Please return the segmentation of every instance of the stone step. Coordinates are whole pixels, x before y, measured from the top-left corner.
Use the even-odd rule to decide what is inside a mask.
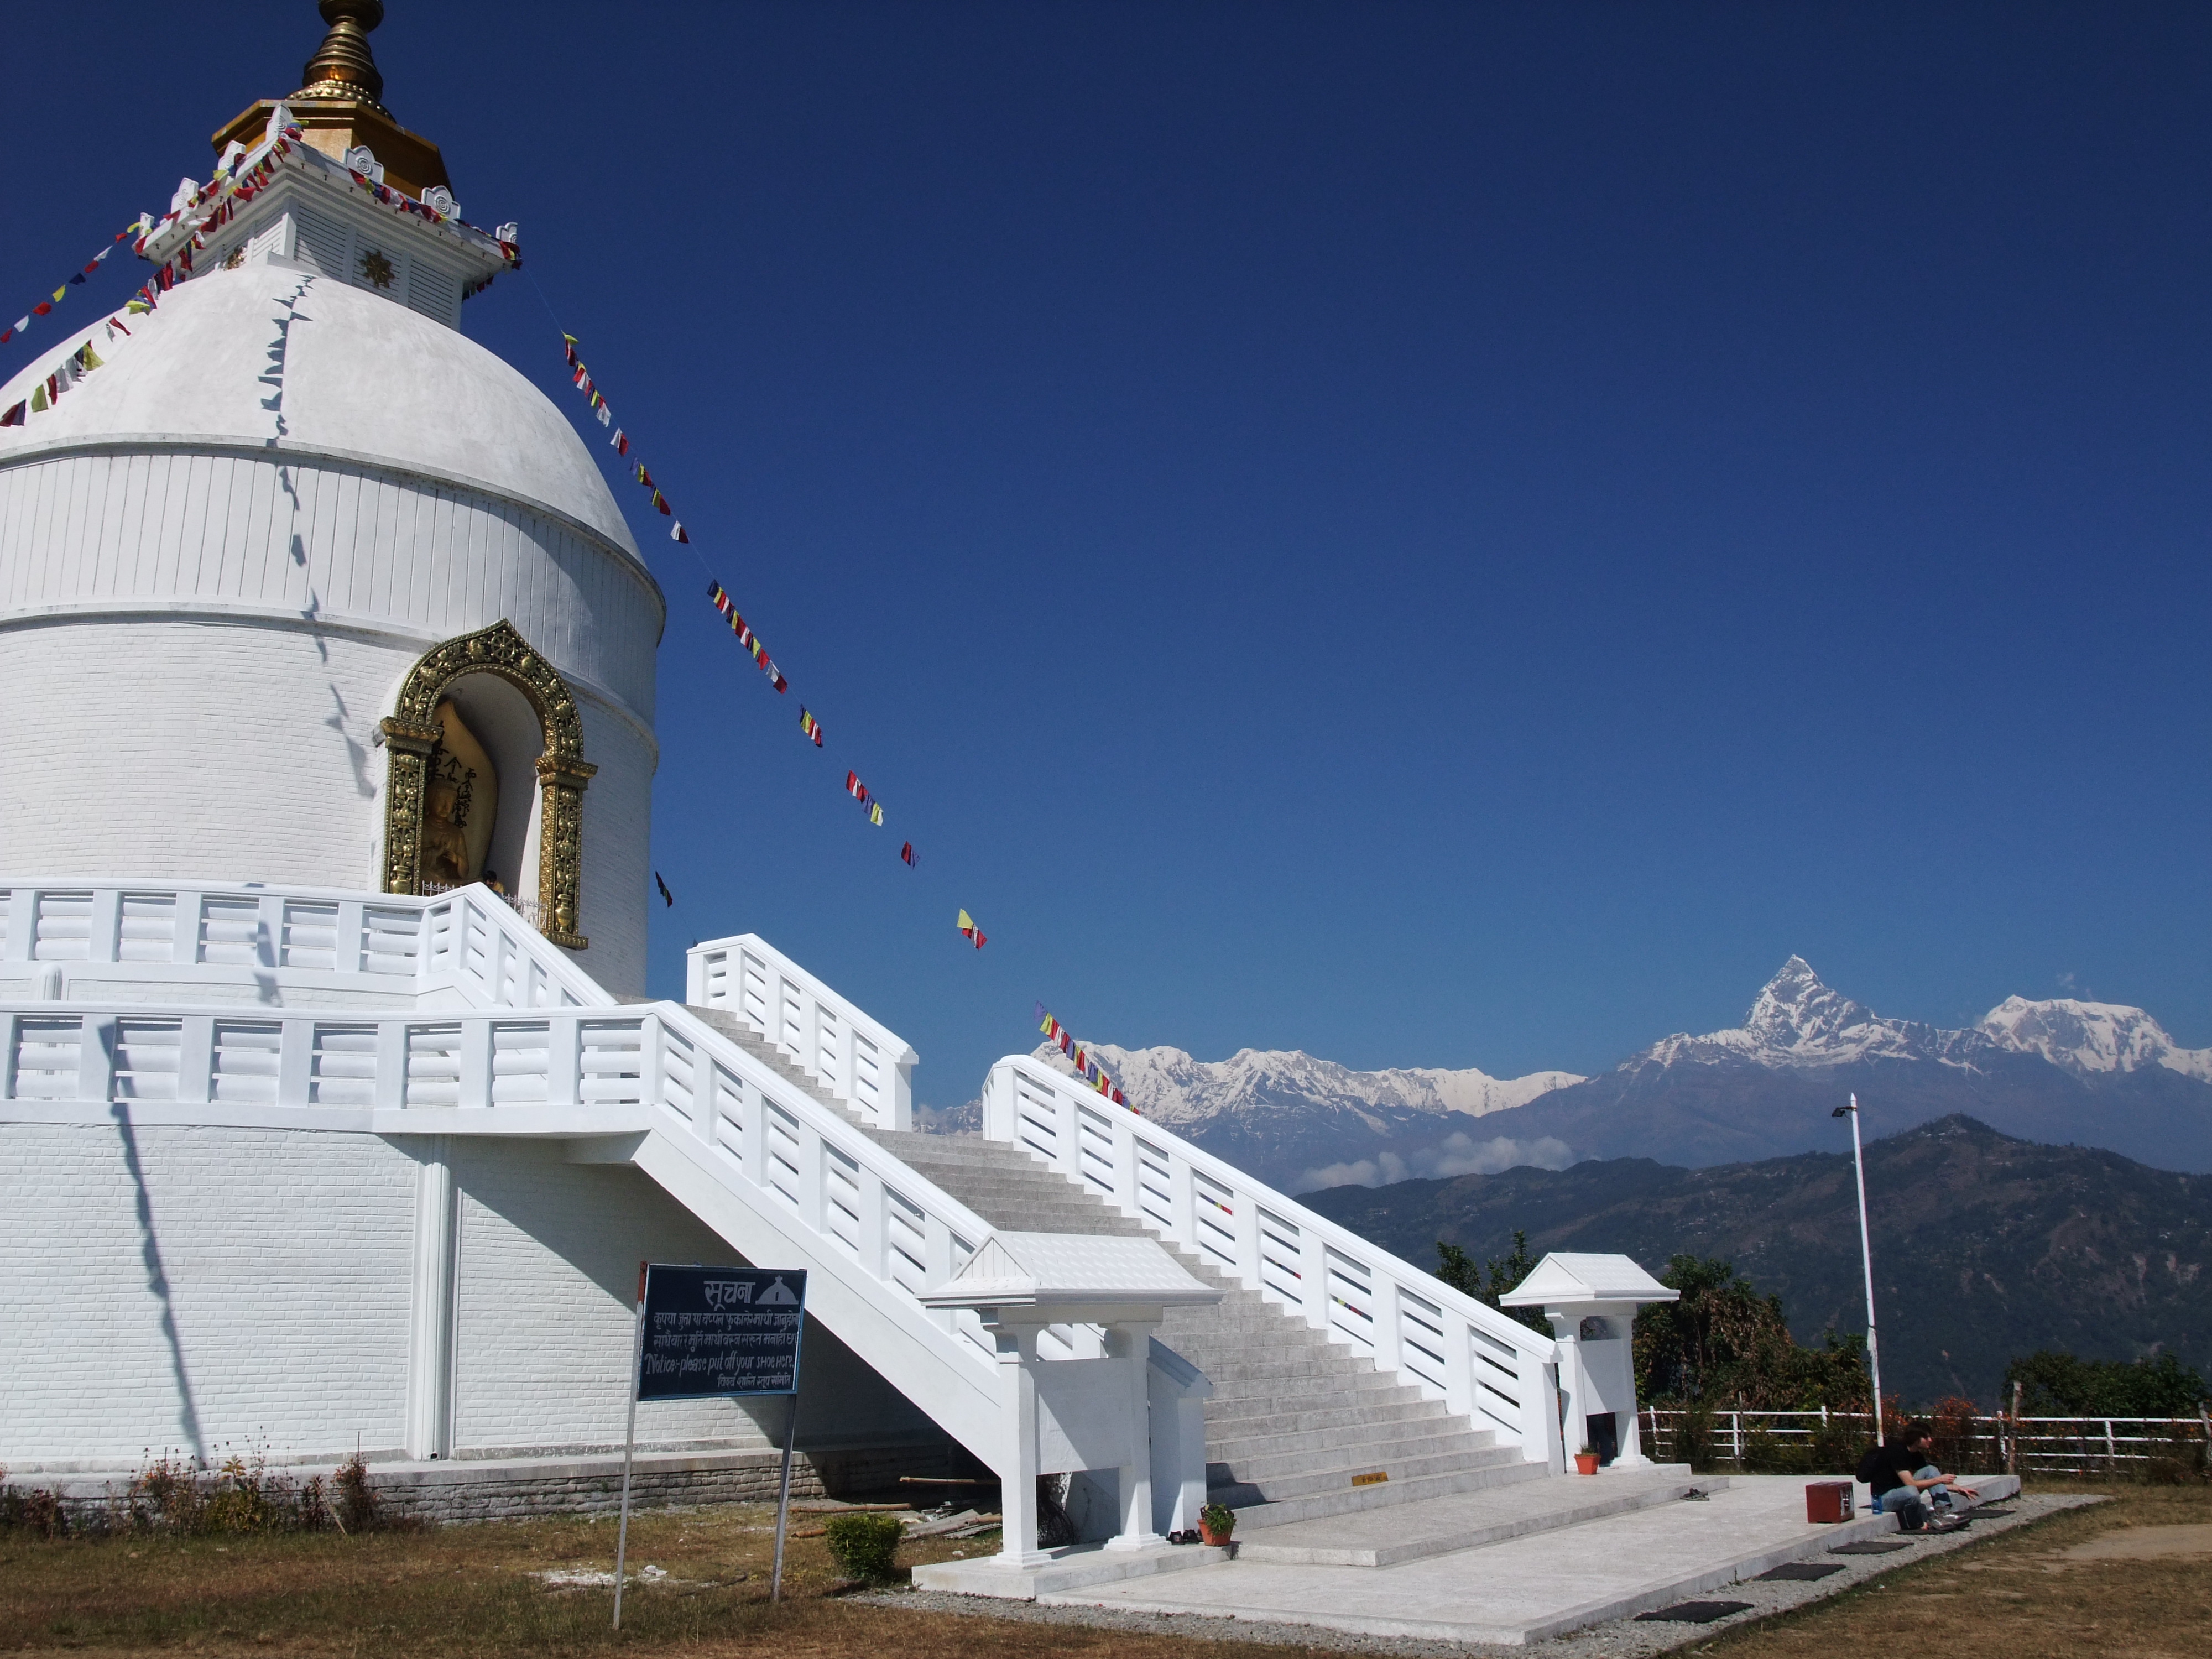
[[[1648,1470],[1607,1469],[1595,1477],[1566,1476],[1400,1504],[1386,1510],[1339,1516],[1266,1528],[1248,1542],[1240,1541],[1239,1559],[1306,1565],[1385,1566],[1551,1531],[1679,1501],[1693,1489],[1709,1494],[1728,1487],[1728,1480],[1654,1467]]]
[[[1288,1480],[1328,1472],[1388,1470],[1395,1480],[1404,1474],[1434,1472],[1431,1464],[1454,1460],[1495,1461],[1509,1454],[1471,1431],[1446,1429],[1443,1432],[1407,1436],[1376,1433],[1353,1438],[1336,1438],[1307,1447],[1280,1447],[1260,1452],[1247,1445],[1238,1447],[1233,1466],[1237,1478],[1275,1494]],[[1516,1448],[1509,1455],[1518,1459]]]
[[[1284,1430],[1241,1436],[1223,1435],[1219,1441],[1224,1449],[1233,1446],[1239,1461],[1361,1445],[1370,1447],[1387,1443],[1408,1444],[1414,1442],[1447,1442],[1488,1447],[1497,1444],[1492,1431],[1468,1429],[1462,1419],[1440,1417],[1389,1419],[1362,1413],[1353,1425],[1326,1429]],[[1240,1462],[1239,1468],[1249,1468],[1249,1462]]]
[[[1279,1502],[1340,1490],[1364,1490],[1354,1484],[1356,1478],[1383,1473],[1389,1480],[1376,1483],[1409,1486],[1424,1480],[1492,1469],[1521,1462],[1518,1449],[1484,1447],[1436,1452],[1416,1457],[1364,1461],[1361,1447],[1347,1446],[1310,1460],[1314,1467],[1273,1474],[1239,1467],[1235,1471],[1237,1486],[1255,1491],[1263,1501]]]
[[[1261,1529],[1301,1521],[1387,1509],[1429,1498],[1547,1479],[1544,1465],[1510,1462],[1492,1466],[1418,1479],[1396,1479],[1372,1486],[1323,1492],[1271,1502],[1247,1487],[1239,1497],[1225,1499],[1237,1514],[1239,1538],[1249,1529]],[[1209,1500],[1215,1499],[1217,1488],[1209,1487]]]
[[[1366,1424],[1465,1422],[1450,1417],[1441,1401],[1414,1400],[1362,1405],[1302,1408],[1289,1407],[1276,1411],[1215,1414],[1210,1401],[1206,1417],[1209,1441],[1243,1445],[1280,1435],[1339,1432]]]

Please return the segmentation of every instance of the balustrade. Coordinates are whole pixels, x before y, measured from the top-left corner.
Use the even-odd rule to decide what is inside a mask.
[[[993,1067],[984,1093],[984,1134],[1020,1146],[1128,1215],[1435,1398],[1535,1461],[1562,1468],[1557,1396],[1557,1349],[1551,1339],[1459,1292],[1152,1122],[1038,1062],[1017,1056]]]

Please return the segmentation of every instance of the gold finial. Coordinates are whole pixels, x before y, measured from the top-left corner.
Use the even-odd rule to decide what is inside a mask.
[[[382,77],[374,63],[367,35],[383,21],[385,9],[381,0],[319,0],[319,11],[331,28],[318,51],[303,69],[303,87],[292,95],[296,99],[343,99],[364,102],[381,112]]]

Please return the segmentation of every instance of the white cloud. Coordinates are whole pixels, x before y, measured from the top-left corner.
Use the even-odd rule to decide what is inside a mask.
[[[1455,1132],[1437,1146],[1430,1173],[1440,1177],[1471,1174],[1494,1174],[1516,1167],[1532,1166],[1550,1170],[1566,1169],[1575,1161],[1571,1149],[1557,1138],[1547,1136],[1526,1142],[1502,1135],[1478,1144],[1463,1132]]]
[[[1334,1186],[1355,1185],[1370,1188],[1416,1177],[1448,1177],[1468,1174],[1495,1174],[1515,1167],[1532,1166],[1552,1170],[1565,1169],[1577,1160],[1570,1146],[1548,1135],[1525,1141],[1503,1136],[1479,1141],[1457,1130],[1434,1146],[1414,1150],[1409,1157],[1387,1150],[1374,1157],[1310,1169],[1303,1172],[1291,1190],[1303,1193]]]

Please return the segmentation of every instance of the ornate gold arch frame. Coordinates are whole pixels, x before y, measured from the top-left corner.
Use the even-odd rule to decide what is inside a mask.
[[[394,714],[380,721],[389,755],[384,842],[384,890],[404,895],[422,892],[422,823],[429,757],[441,735],[434,710],[452,683],[469,673],[492,673],[517,687],[531,702],[546,744],[535,763],[542,793],[538,891],[540,930],[551,942],[573,950],[586,949],[589,940],[577,931],[580,915],[581,794],[598,768],[583,761],[581,721],[575,701],[564,679],[507,620],[441,644],[419,659],[401,688]]]

